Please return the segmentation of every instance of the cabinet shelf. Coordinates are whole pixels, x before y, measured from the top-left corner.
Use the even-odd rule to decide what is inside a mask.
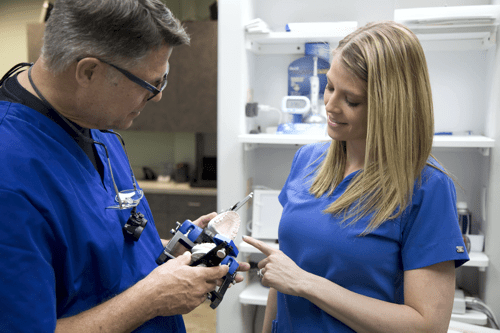
[[[303,55],[305,50],[305,43],[316,43],[327,42],[331,47],[335,47],[340,40],[344,38],[346,34],[333,35],[328,33],[323,33],[319,32],[313,35],[309,33],[291,32],[270,32],[272,33],[260,34],[246,34],[247,49],[257,54],[299,54]]]
[[[429,50],[447,50],[486,49],[494,47],[496,43],[496,38],[497,24],[461,25],[442,24],[440,25],[435,25],[407,25],[417,36],[424,47]]]
[[[470,252],[469,255],[470,260],[463,265],[465,266],[474,267],[478,267],[480,271],[485,271],[485,268],[488,267],[489,263],[489,259],[487,255],[485,253],[481,252]]]
[[[269,288],[265,287],[259,282],[251,282],[239,295],[239,299],[241,304],[257,305],[261,305],[265,306],[267,304],[267,300]]]
[[[257,253],[261,253],[260,251],[251,245],[243,241],[238,245],[238,247],[239,251],[243,253],[249,253],[247,254]],[[274,241],[264,241],[265,243],[275,249],[279,249],[279,244]]]
[[[331,141],[330,137],[322,135],[313,136],[309,135],[291,135],[285,134],[281,135],[271,134],[245,134],[237,136],[240,143],[251,144],[274,145],[303,145],[323,141]],[[476,135],[466,136],[444,136],[438,135],[434,137],[433,147],[438,148],[493,148],[496,140],[483,136]]]
[[[217,188],[210,188],[192,187],[187,183],[164,182],[158,181],[154,181],[142,180],[138,181],[138,185],[142,188],[145,193],[166,194],[191,195],[217,196]]]
[[[445,50],[484,49],[492,48],[496,43],[496,38],[497,24],[461,25],[444,25],[409,25],[408,27],[415,33],[424,47],[428,49]],[[316,34],[293,32],[276,32],[257,34],[246,33],[246,48],[256,54],[304,54],[304,44],[312,42],[327,42],[332,47],[336,47],[339,41],[344,38],[347,34],[337,34],[325,33],[320,31]]]

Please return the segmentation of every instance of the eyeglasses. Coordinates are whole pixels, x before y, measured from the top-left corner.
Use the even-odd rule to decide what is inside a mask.
[[[93,142],[104,147],[110,172],[111,177],[116,195],[115,200],[119,205],[111,206],[107,207],[107,209],[120,209],[120,210],[133,208],[137,206],[140,202],[144,195],[143,191],[138,188],[135,176],[132,169],[128,155],[126,150],[124,141],[120,134],[112,131],[106,130],[101,130],[101,132],[110,133],[116,135],[120,140],[128,161],[132,179],[133,189],[119,191],[115,181],[111,165],[107,148],[104,144],[96,141]]]
[[[107,62],[97,58],[98,60],[111,66],[116,69],[128,78],[128,79],[142,87],[151,92],[153,94],[146,100],[148,101],[156,96],[166,88],[167,84],[167,77],[169,70],[169,65],[167,62],[167,73],[163,77],[160,83],[156,87],[146,81],[139,78],[126,70]]]

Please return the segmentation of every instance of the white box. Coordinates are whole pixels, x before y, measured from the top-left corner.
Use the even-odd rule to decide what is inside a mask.
[[[483,252],[484,246],[484,235],[478,235],[468,234],[468,235],[471,245],[470,251],[473,252]]]
[[[254,189],[253,204],[252,236],[253,237],[259,239],[278,239],[278,227],[282,212],[282,207],[278,200],[279,190],[264,190]]]

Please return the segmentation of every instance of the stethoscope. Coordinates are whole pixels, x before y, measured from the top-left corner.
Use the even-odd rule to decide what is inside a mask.
[[[28,73],[28,78],[32,87],[44,105],[48,108],[55,111],[60,117],[81,139],[90,144],[97,144],[103,147],[106,154],[111,177],[116,195],[114,200],[119,204],[105,208],[110,209],[117,209],[122,210],[132,208],[131,215],[122,229],[125,239],[136,241],[138,240],[147,223],[144,215],[136,210],[139,203],[143,196],[143,191],[138,188],[135,176],[133,172],[125,146],[124,141],[120,134],[113,131],[105,130],[100,130],[100,132],[114,134],[119,138],[123,148],[129,164],[132,179],[132,183],[134,188],[129,190],[119,191],[115,181],[107,148],[105,144],[85,136],[68,120],[57,111],[46,99],[34,83],[31,74],[33,63],[20,63],[15,66],[4,75],[0,81],[0,87],[6,79],[15,74],[23,67],[30,66]]]

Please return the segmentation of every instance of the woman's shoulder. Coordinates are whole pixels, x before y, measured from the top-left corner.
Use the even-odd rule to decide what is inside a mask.
[[[311,161],[311,162],[317,159],[327,152],[327,151],[330,146],[331,142],[329,141],[327,142],[319,142],[306,145],[302,146],[297,152],[296,157],[297,160],[306,161]]]
[[[451,177],[444,167],[435,159],[432,157],[430,157],[427,162],[426,166],[423,169],[421,173],[421,179],[422,183],[428,185],[432,186],[432,184],[440,184],[444,183],[450,185],[454,183]]]
[[[305,145],[299,148],[295,155],[293,160],[292,167],[289,177],[298,177],[301,179],[306,175],[311,174],[319,165],[326,155],[330,142],[320,142],[316,143]]]

